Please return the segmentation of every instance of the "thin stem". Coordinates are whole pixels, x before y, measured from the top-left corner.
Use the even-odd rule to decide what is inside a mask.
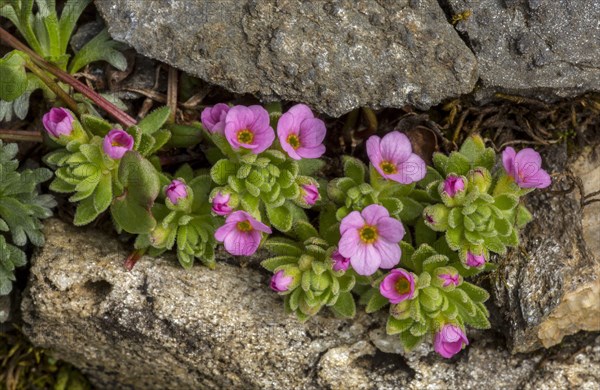
[[[12,141],[40,142],[43,142],[43,137],[39,132],[35,131],[22,131],[16,130],[0,129],[0,139]]]
[[[167,100],[167,104],[170,109],[169,123],[175,123],[177,109],[178,93],[178,70],[173,67],[169,67],[168,74],[168,85]]]
[[[65,102],[71,111],[73,111],[76,115],[80,115],[80,112],[77,103],[72,99],[70,95],[66,92],[53,80],[41,69],[35,65],[32,61],[27,61],[26,66],[30,71],[34,74],[56,94],[59,98]]]
[[[0,40],[5,42],[8,46],[21,51],[29,55],[36,65],[52,74],[61,81],[70,85],[76,90],[94,102],[99,107],[106,111],[112,117],[126,128],[138,124],[134,119],[87,86],[69,74],[63,71],[57,67],[47,62],[36,53],[3,28],[0,28]]]

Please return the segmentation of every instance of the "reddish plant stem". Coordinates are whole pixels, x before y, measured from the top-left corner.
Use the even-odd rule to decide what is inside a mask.
[[[87,86],[66,72],[49,63],[7,31],[0,27],[0,41],[5,42],[8,46],[21,51],[29,55],[32,60],[38,66],[52,74],[61,81],[70,85],[76,90],[94,102],[96,105],[104,110],[117,121],[126,128],[138,124],[134,119]]]

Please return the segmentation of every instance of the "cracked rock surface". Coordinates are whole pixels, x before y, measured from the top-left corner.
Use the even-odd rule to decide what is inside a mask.
[[[76,228],[55,219],[46,222],[47,243],[33,259],[30,279],[21,306],[25,332],[35,344],[51,350],[58,357],[79,366],[97,388],[124,389],[162,389],[166,388],[237,389],[431,389],[454,388],[541,389],[571,388],[594,389],[600,385],[600,335],[582,334],[568,338],[561,346],[528,354],[511,355],[502,336],[490,331],[469,333],[470,347],[449,361],[441,358],[426,343],[410,354],[402,353],[395,338],[383,335],[383,316],[366,315],[359,310],[357,319],[346,321],[320,315],[303,325],[284,314],[281,299],[267,288],[267,275],[251,267],[239,268],[222,253],[216,271],[198,266],[188,271],[181,269],[173,257],[141,258],[131,273],[123,269],[123,260],[129,252],[115,239],[96,230]]]
[[[96,5],[106,22],[113,38],[128,44],[144,55],[164,62],[234,92],[253,94],[265,100],[282,99],[307,103],[316,110],[334,116],[339,116],[358,107],[400,107],[406,104],[427,108],[447,98],[471,92],[477,80],[477,66],[473,54],[448,22],[444,13],[436,0],[400,0],[388,1],[366,0],[326,0],[313,1],[291,0],[114,0],[96,0]]]
[[[588,91],[600,91],[600,5],[600,0],[441,0],[451,16],[471,12],[456,24],[456,28],[463,36],[477,57],[480,78],[483,89],[477,94],[484,97],[495,92],[501,92],[525,95],[541,98],[552,98],[572,96]]]

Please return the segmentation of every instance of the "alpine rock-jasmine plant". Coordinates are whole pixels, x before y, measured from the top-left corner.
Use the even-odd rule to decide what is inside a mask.
[[[69,199],[77,204],[75,224],[87,224],[108,210],[118,231],[136,234],[135,250],[155,256],[172,249],[183,267],[190,268],[196,259],[214,269],[218,244],[233,256],[251,256],[262,247],[270,255],[260,264],[271,273],[269,287],[283,298],[284,309],[304,322],[326,308],[339,317],[352,318],[360,304],[369,313],[388,308],[386,331],[399,337],[406,351],[427,340],[442,357],[450,358],[468,345],[468,327],[485,329],[490,326],[485,303],[490,294],[470,281],[474,275],[491,270],[490,253],[504,254],[507,247],[518,245],[519,230],[532,218],[521,198],[536,188],[550,186],[550,175],[541,167],[541,156],[530,148],[518,152],[507,147],[499,163],[496,154],[477,136],[469,137],[459,149],[448,156],[435,152],[432,167],[414,152],[409,138],[396,130],[382,136],[373,135],[366,141],[368,164],[355,157],[341,156],[343,176],[326,181],[322,174],[326,126],[306,105],[298,104],[283,113],[277,104],[268,107],[219,104],[205,108],[195,129],[205,137],[201,147],[212,167],[195,169],[186,163],[172,174],[163,171],[157,153],[172,146],[168,139],[181,135],[180,128],[166,125],[169,109],[157,109],[138,124],[123,128],[90,114],[78,116],[66,108],[53,108],[42,120],[48,136],[59,147],[45,158],[57,172],[50,189],[72,194]]]
[[[201,116],[206,135],[214,146],[207,151],[207,155],[214,163],[210,173],[215,185],[210,197],[216,214],[223,215],[234,210],[243,210],[258,221],[267,220],[269,225],[283,232],[289,231],[296,220],[305,218],[302,208],[311,208],[320,198],[318,181],[312,175],[323,163],[318,159],[324,152],[323,140],[325,135],[325,126],[322,120],[316,118],[306,105],[296,105],[284,114],[271,115],[266,109],[260,106],[233,106],[216,105],[205,109]],[[278,134],[277,142],[273,126],[277,128]],[[271,124],[273,115],[280,118]]]

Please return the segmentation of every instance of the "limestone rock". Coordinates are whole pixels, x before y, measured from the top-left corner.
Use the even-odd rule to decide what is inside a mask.
[[[533,211],[534,218],[523,231],[521,247],[510,252],[506,258],[500,260],[500,269],[493,279],[495,300],[508,324],[505,328],[509,336],[509,342],[513,352],[527,352],[542,347],[549,347],[560,343],[563,337],[583,330],[590,331],[600,331],[600,263],[596,253],[592,248],[599,246],[598,216],[597,202],[583,207],[576,183],[578,177],[584,179],[586,193],[600,190],[600,160],[598,156],[599,147],[586,149],[574,164],[568,164],[566,145],[553,147],[546,151],[544,160],[553,172],[562,172],[562,176],[557,176],[551,191],[536,191],[527,196],[528,207]],[[567,167],[573,172],[572,178],[566,177],[564,173]]]
[[[198,266],[189,271],[182,270],[172,256],[156,259],[142,258],[130,273],[123,269],[123,260],[128,252],[115,238],[91,229],[76,228],[52,218],[46,224],[47,244],[33,258],[30,278],[21,306],[25,332],[35,344],[53,351],[57,357],[68,361],[81,368],[97,388],[128,389],[198,388],[205,389],[308,389],[487,388],[518,389],[559,388],[569,384],[597,388],[600,383],[598,371],[600,338],[592,334],[570,339],[559,347],[526,355],[510,355],[502,338],[492,331],[469,333],[470,346],[453,359],[447,360],[438,356],[429,344],[423,344],[411,353],[403,353],[392,338],[374,330],[383,328],[383,315],[367,315],[360,310],[356,319],[348,321],[331,318],[325,313],[303,324],[284,314],[280,298],[267,288],[267,275],[252,267],[253,261],[245,269],[237,266],[221,252],[216,271]]]
[[[207,81],[239,93],[250,93],[267,100],[280,99],[307,103],[318,111],[337,117],[359,106],[384,107],[399,107],[410,104],[423,108],[429,107],[447,98],[470,92],[477,79],[476,63],[472,53],[447,21],[444,13],[435,0],[398,0],[394,1],[352,0],[305,1],[297,0],[221,0],[118,0],[114,1],[96,0],[96,5],[106,21],[112,38],[129,44],[142,54],[167,63]]]
[[[495,92],[513,93],[548,99],[576,95],[584,92],[600,90],[600,34],[597,23],[600,18],[600,0],[444,0],[450,15],[464,15],[455,27],[463,36],[477,57],[480,79],[484,88],[477,94],[483,97]]]

